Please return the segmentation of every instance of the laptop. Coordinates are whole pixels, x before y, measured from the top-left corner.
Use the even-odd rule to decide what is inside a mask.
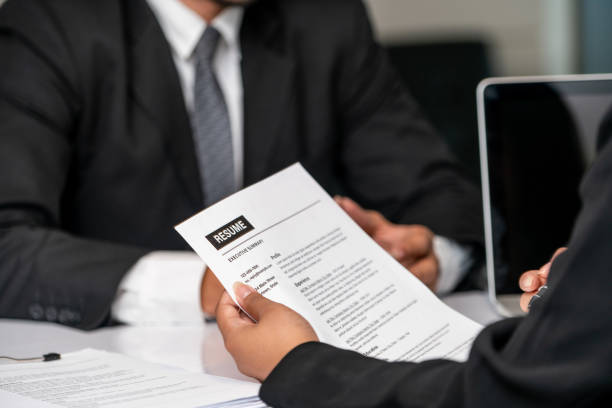
[[[566,245],[581,205],[578,191],[580,180],[596,156],[598,139],[604,120],[609,120],[612,109],[612,74],[563,76],[490,78],[483,80],[477,88],[477,100],[481,173],[486,251],[486,267],[489,298],[500,314],[507,316],[521,315],[519,300],[521,293],[517,280],[524,271],[538,268],[547,262],[557,248]]]

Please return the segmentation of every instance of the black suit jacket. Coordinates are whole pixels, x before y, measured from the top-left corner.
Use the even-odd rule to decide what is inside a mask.
[[[390,363],[365,357],[354,352],[341,350],[319,343],[306,343],[296,348],[285,357],[264,383],[260,392],[263,400],[275,407],[310,408],[437,407],[557,407],[609,406],[612,399],[612,284],[610,277],[612,262],[612,141],[608,135],[599,139],[606,142],[598,159],[581,185],[583,208],[576,222],[568,250],[557,258],[552,266],[548,281],[549,289],[541,300],[534,304],[527,318],[508,319],[485,328],[477,338],[466,363],[436,360],[419,363]]]
[[[187,249],[172,227],[202,208],[203,200],[190,126],[171,52],[158,23],[144,0],[9,0],[0,10],[0,246],[0,316],[51,320],[90,329],[105,323],[120,279],[141,256],[154,249]],[[242,65],[244,92],[244,181],[248,185],[299,160],[330,193],[349,195],[366,207],[375,208],[395,222],[427,224],[435,233],[469,244],[481,241],[479,198],[475,189],[462,179],[446,147],[432,131],[390,67],[385,55],[373,40],[363,5],[359,1],[263,0],[247,8],[241,30]]]

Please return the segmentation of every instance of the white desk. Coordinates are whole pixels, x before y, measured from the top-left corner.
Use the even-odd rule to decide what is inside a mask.
[[[0,319],[0,355],[7,355],[15,357],[35,357],[50,352],[64,353],[85,348],[94,348],[121,353],[144,360],[179,367],[195,372],[206,372],[211,374],[247,380],[248,378],[239,373],[231,357],[224,348],[222,338],[215,323],[198,326],[151,327],[120,326],[100,329],[90,332],[85,332],[50,323]],[[487,324],[501,319],[488,302],[485,292],[469,292],[448,296],[443,300],[450,306],[481,324]]]

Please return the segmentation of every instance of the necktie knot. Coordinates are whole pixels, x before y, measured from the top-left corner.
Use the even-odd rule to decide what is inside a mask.
[[[196,58],[202,62],[211,63],[218,44],[220,38],[220,34],[217,29],[210,25],[208,25],[197,44],[195,50]]]

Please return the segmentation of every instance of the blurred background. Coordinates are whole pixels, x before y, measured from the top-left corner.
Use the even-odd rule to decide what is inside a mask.
[[[497,75],[530,75],[612,71],[612,44],[609,40],[612,33],[612,3],[608,0],[425,0],[366,0],[380,41],[386,44],[396,44],[469,40],[483,41],[489,48],[490,63]]]
[[[612,0],[366,0],[378,39],[388,50],[392,61],[407,85],[420,103],[425,113],[448,142],[475,182],[479,180],[475,88],[481,79],[490,76],[541,75],[612,72]]]

